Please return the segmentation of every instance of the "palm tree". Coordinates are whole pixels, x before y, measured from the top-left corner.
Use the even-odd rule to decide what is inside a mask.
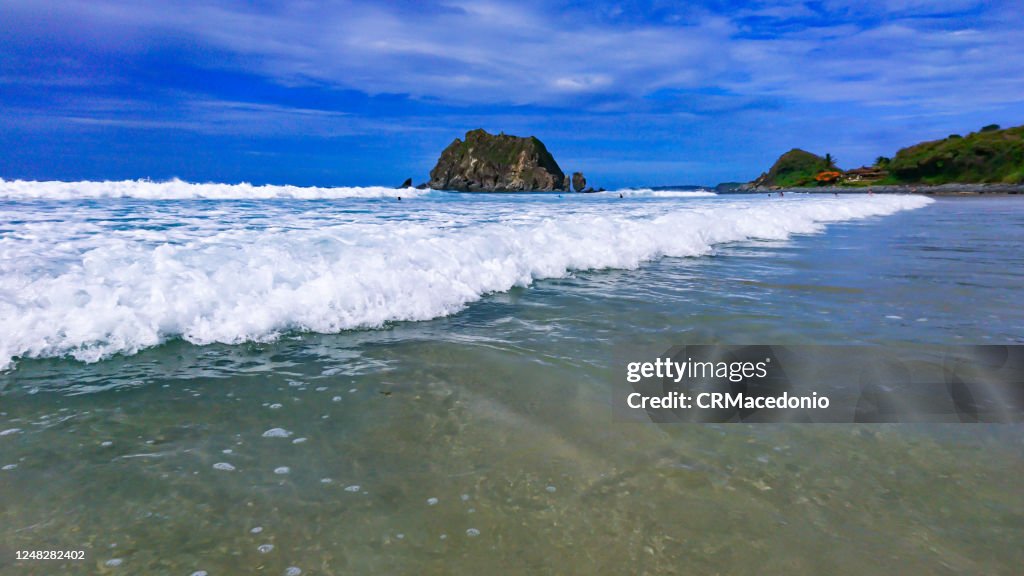
[[[830,168],[833,167],[835,162],[834,159],[830,153],[826,153],[825,157],[824,158],[826,166],[826,167]]]

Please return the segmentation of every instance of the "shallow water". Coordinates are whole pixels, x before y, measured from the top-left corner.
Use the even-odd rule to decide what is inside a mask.
[[[703,257],[654,259],[633,270],[570,271],[567,275],[468,299],[454,315],[418,322],[388,321],[384,329],[325,334],[288,332],[273,342],[197,346],[180,338],[91,364],[58,358],[22,359],[0,378],[0,467],[0,510],[0,573],[169,574],[283,573],[293,565],[307,574],[558,573],[1013,574],[1024,561],[1019,543],[1024,539],[1024,437],[1019,426],[674,425],[628,424],[613,419],[610,404],[615,351],[626,345],[660,349],[687,342],[781,343],[1019,343],[1024,333],[1024,308],[1019,306],[1024,266],[1024,204],[1012,199],[942,199],[916,210],[832,223],[818,233],[712,244]],[[457,197],[451,210],[439,210],[440,198],[386,207],[374,217],[436,221],[443,211],[452,225],[470,227],[483,212],[537,223],[558,215],[523,203],[556,204],[557,196],[526,200],[489,197]],[[678,208],[719,217],[754,199],[640,197],[624,199],[630,213],[656,218]],[[18,549],[83,549],[87,561],[13,562]],[[612,199],[587,199],[574,214],[594,217],[621,205]],[[832,199],[786,198],[788,209]],[[254,202],[252,210],[283,209]]]

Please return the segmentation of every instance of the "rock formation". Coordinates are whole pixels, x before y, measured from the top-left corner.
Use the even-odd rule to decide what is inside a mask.
[[[457,138],[443,151],[436,165],[430,172],[429,187],[433,189],[476,192],[509,191],[553,191],[568,190],[567,178],[542,142],[534,137],[519,137],[502,134],[492,135],[480,128],[466,133],[464,141]]]
[[[572,175],[572,184],[573,188],[576,192],[580,192],[586,188],[586,179],[584,175],[580,172],[574,172]]]

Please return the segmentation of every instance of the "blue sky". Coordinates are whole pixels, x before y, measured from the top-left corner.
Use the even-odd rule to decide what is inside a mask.
[[[272,2],[212,1],[2,0],[0,10],[0,177],[61,180],[142,178],[311,185],[396,185],[407,177],[423,182],[442,148],[473,127],[541,138],[565,171],[582,170],[600,187],[751,180],[791,146],[834,155],[842,167],[854,167],[918,141],[973,131],[986,124],[1024,124],[1024,7],[1019,0],[840,0],[761,2],[550,2],[512,1]]]

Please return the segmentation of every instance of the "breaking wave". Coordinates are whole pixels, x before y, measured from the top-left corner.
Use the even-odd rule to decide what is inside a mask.
[[[761,239],[782,240],[794,234],[821,232],[828,223],[885,215],[924,206],[932,201],[918,196],[873,196],[687,200],[565,203],[544,199],[495,197],[462,200],[465,195],[440,195],[409,204],[387,203],[371,208],[351,209],[354,203],[301,204],[273,202],[233,205],[132,203],[113,208],[103,204],[69,202],[35,211],[27,204],[0,205],[0,367],[9,368],[15,359],[68,356],[91,363],[117,353],[130,354],[177,337],[198,344],[271,340],[288,331],[330,332],[379,327],[388,322],[425,320],[455,313],[486,294],[581,270],[610,268],[631,269],[658,257],[689,257],[707,254],[719,243]],[[217,191],[262,190],[271,195],[306,188],[142,183],[133,185],[89,183],[67,184],[98,196],[165,197],[169,194],[213,194]],[[53,183],[2,183],[5,191],[16,185],[26,196],[54,194]]]
[[[624,196],[645,197],[678,198],[697,197],[710,197],[717,196],[716,193],[706,190],[658,190],[643,188],[639,189],[627,189],[615,191],[613,193],[620,193]]]
[[[401,189],[382,187],[304,187],[285,185],[268,185],[205,183],[191,183],[176,179],[159,182],[144,180],[107,181],[103,182],[83,181],[78,182],[5,180],[0,179],[0,199],[21,200],[43,199],[48,200],[69,200],[115,198],[131,198],[149,200],[215,199],[220,200],[251,199],[304,199],[376,198],[402,196],[414,197],[427,193],[427,190]]]

